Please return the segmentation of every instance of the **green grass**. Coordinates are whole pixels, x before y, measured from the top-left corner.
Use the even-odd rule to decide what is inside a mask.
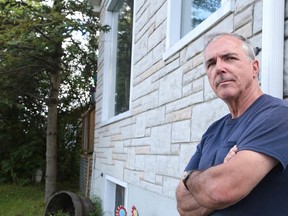
[[[43,216],[45,212],[44,194],[45,194],[44,184],[35,185],[27,186],[22,186],[10,184],[0,184],[0,216]],[[58,183],[57,191],[64,190],[71,191],[69,192],[79,193],[79,188],[77,180],[76,182],[72,182]]]
[[[40,216],[44,215],[45,208],[44,199],[44,185],[26,186],[9,185],[3,184],[5,185],[0,185],[0,215],[3,216]]]

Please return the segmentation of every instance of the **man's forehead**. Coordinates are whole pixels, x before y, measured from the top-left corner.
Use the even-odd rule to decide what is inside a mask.
[[[239,49],[241,44],[241,41],[238,39],[232,37],[227,36],[223,36],[221,37],[216,39],[210,42],[208,46],[206,48],[204,52],[204,55],[205,59],[218,56],[220,55],[233,54],[239,54],[240,51],[241,53],[241,49]]]
[[[238,56],[239,54],[240,53],[235,50],[218,50],[220,51],[211,52],[207,52],[207,54],[205,53],[204,55],[205,59],[215,58],[217,57],[232,56]]]

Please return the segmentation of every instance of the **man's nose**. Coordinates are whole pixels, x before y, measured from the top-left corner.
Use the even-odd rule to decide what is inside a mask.
[[[224,73],[225,73],[225,65],[226,65],[224,61],[220,58],[217,58],[216,64],[214,69],[215,69],[217,75]]]

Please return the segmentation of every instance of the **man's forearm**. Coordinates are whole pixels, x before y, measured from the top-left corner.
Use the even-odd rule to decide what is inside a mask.
[[[185,187],[182,182],[180,182],[177,188],[176,193],[177,203],[177,207],[178,211],[181,216],[192,216],[190,215],[197,216],[206,216],[212,213],[214,211],[213,210],[205,208],[206,207],[201,206],[193,196]]]
[[[186,184],[188,188],[190,193],[192,194],[194,198],[199,204],[199,205],[209,209],[220,209],[225,208],[232,204],[233,203],[225,202],[226,200],[222,198],[222,189],[218,187],[224,187],[226,186],[222,183],[219,184],[219,176],[217,172],[218,167],[214,167],[203,171],[194,171],[189,177]]]

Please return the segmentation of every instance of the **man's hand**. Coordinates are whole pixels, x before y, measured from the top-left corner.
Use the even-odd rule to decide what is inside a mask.
[[[232,157],[227,157],[228,162],[214,166],[202,171],[197,171],[190,174],[186,182],[190,192],[199,204],[204,207],[212,209],[222,209],[232,205],[238,202],[250,193],[253,189],[279,162],[274,158],[258,152],[247,150],[240,150],[236,154],[232,153]]]
[[[208,215],[213,212],[212,210],[204,208],[205,207],[200,206],[198,202],[194,199],[193,195],[187,190],[182,181],[180,181],[177,188],[176,193],[177,205],[177,209],[180,215],[181,216],[204,216]]]
[[[230,150],[224,159],[224,162],[222,163],[224,163],[228,162],[231,158],[235,156],[238,150],[237,146],[235,144]]]
[[[176,191],[177,207],[178,213],[182,216],[201,216],[208,215],[214,211],[211,210],[203,207],[197,202],[193,196],[186,188],[182,182],[183,181],[180,181]],[[224,163],[228,162],[231,158],[235,156],[238,150],[236,145],[234,145],[230,150],[224,159]]]

